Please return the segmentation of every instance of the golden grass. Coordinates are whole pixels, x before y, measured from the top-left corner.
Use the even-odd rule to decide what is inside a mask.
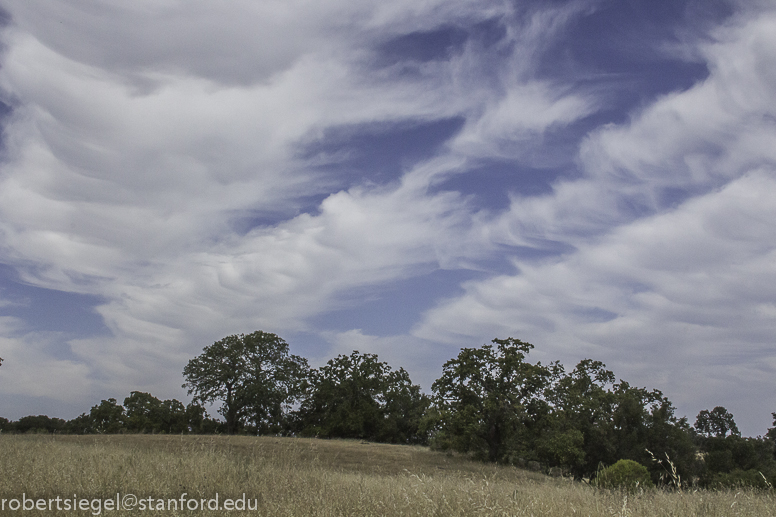
[[[372,444],[348,441],[261,437],[116,435],[112,436],[22,436],[0,435],[0,499],[43,498],[115,498],[116,492],[156,500],[179,499],[184,492],[191,499],[240,498],[244,492],[248,500],[256,499],[257,511],[103,511],[102,515],[195,515],[332,516],[512,516],[683,516],[776,515],[776,500],[772,492],[734,491],[663,492],[658,490],[630,495],[596,489],[586,485],[502,466],[484,464],[418,447]],[[7,503],[2,515],[57,515],[47,510],[10,511]],[[88,511],[58,513],[62,515],[89,515],[96,512]]]

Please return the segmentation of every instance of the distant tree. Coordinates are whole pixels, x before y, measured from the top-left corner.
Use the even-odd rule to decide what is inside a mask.
[[[412,384],[408,374],[402,367],[394,372],[387,363],[380,362],[375,354],[363,354],[355,351],[349,355],[339,355],[320,368],[311,372],[310,389],[307,397],[302,403],[298,413],[299,425],[303,434],[323,437],[354,438],[396,443],[423,443],[426,437],[419,432],[421,419],[429,401],[420,391],[419,386]]]
[[[106,434],[114,434],[125,430],[125,423],[126,419],[125,410],[113,397],[106,400],[102,400],[100,404],[92,407],[89,415],[92,421],[94,429],[97,433]]]
[[[14,423],[14,430],[18,433],[51,433],[60,432],[66,424],[64,420],[56,418],[52,418],[45,415],[41,415],[33,416],[31,415],[20,418],[17,422]]]
[[[402,368],[388,372],[386,385],[382,399],[382,405],[384,418],[377,437],[378,441],[391,443],[426,444],[428,439],[428,433],[423,429],[422,424],[425,414],[430,405],[430,398],[421,392],[419,385],[413,385],[408,373]]]
[[[599,464],[611,464],[614,460],[614,445],[611,441],[612,425],[612,416],[615,405],[615,396],[611,389],[615,380],[614,374],[599,361],[584,359],[578,363],[574,370],[566,374],[561,364],[555,362],[551,366],[553,382],[545,389],[545,398],[550,405],[550,417],[536,443],[536,448],[540,460],[551,466],[567,467],[576,477],[591,476],[598,468]]]
[[[68,434],[74,434],[79,435],[88,434],[92,434],[97,432],[93,421],[90,414],[83,413],[75,418],[66,422],[66,423],[62,431]]]
[[[503,461],[524,447],[533,437],[532,433],[535,422],[549,411],[542,394],[550,381],[552,370],[540,364],[532,364],[524,360],[534,345],[512,338],[492,340],[493,345],[483,345],[480,349],[462,348],[457,358],[450,360],[443,365],[443,375],[435,381],[432,387],[435,397],[434,402],[439,421],[434,440],[436,446],[444,449],[448,448],[462,452],[470,452],[481,458],[491,461]]]
[[[230,335],[205,348],[202,354],[189,361],[183,372],[186,381],[183,385],[198,403],[222,402],[219,412],[225,417],[227,433],[233,434],[249,423],[255,424],[257,432],[281,432],[284,427],[286,414],[302,391],[303,383],[307,377],[309,369],[306,359],[290,354],[288,344],[275,334],[258,331],[248,335]]]
[[[721,487],[752,486],[757,487],[761,485],[764,475],[772,485],[776,480],[776,461],[774,461],[774,445],[772,441],[766,438],[743,438],[733,434],[723,437],[713,436],[699,437],[699,447],[703,455],[703,459],[699,482],[701,486],[712,488]],[[756,475],[752,483],[752,474]]]
[[[185,414],[189,432],[196,434],[213,434],[225,431],[225,424],[209,416],[204,406],[195,401],[193,401],[186,406]]]
[[[771,413],[773,420],[773,425],[774,427],[768,429],[766,433],[765,438],[769,440],[773,443],[776,443],[776,412],[772,412],[774,413]]]
[[[147,393],[133,391],[124,401],[124,407],[126,411],[126,427],[129,432],[150,433],[172,433],[177,434],[189,431],[185,405],[175,399],[162,401]]]
[[[149,433],[158,431],[156,424],[161,416],[161,401],[149,394],[137,391],[132,391],[129,397],[125,398],[123,403],[126,413],[126,427],[128,432]]]
[[[179,434],[188,432],[189,427],[186,412],[186,407],[179,401],[175,399],[171,399],[162,401],[160,414],[156,429],[160,432],[168,434]]]
[[[703,410],[698,414],[695,422],[694,427],[699,434],[706,437],[711,437],[724,438],[726,435],[741,436],[733,417],[724,407],[718,406],[711,411]]]
[[[615,403],[612,418],[613,427],[611,436],[616,458],[632,460],[649,465],[653,477],[656,482],[665,472],[663,465],[654,461],[652,455],[663,462],[668,455],[682,478],[688,480],[694,473],[695,454],[696,449],[693,443],[691,430],[686,418],[676,418],[673,404],[657,389],[636,388],[621,380],[614,388]]]

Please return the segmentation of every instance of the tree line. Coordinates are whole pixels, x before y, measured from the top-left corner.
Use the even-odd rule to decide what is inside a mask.
[[[258,332],[228,336],[206,347],[200,355],[190,360],[183,370],[184,385],[193,399],[187,406],[176,400],[160,400],[147,393],[133,391],[121,405],[114,399],[105,400],[70,422],[44,416],[27,416],[14,423],[0,418],[2,432],[121,433],[265,434],[357,439],[390,443],[430,445],[434,449],[465,454],[481,460],[565,473],[580,479],[593,478],[598,471],[621,460],[631,460],[647,467],[654,483],[690,484],[707,487],[740,486],[770,487],[776,480],[776,419],[764,437],[742,438],[731,414],[723,407],[701,411],[691,427],[686,417],[678,417],[671,402],[659,390],[635,387],[617,377],[599,361],[583,359],[569,372],[557,361],[545,365],[527,360],[533,345],[513,338],[497,339],[478,348],[465,348],[444,364],[442,376],[433,383],[431,396],[423,393],[403,368],[393,369],[374,354],[353,353],[337,356],[319,368],[311,368],[305,358],[291,354],[287,343],[274,333]],[[223,420],[213,419],[204,408],[215,403]]]

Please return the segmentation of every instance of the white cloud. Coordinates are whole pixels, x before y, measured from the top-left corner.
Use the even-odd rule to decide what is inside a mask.
[[[774,32],[776,13],[762,12],[755,16],[739,16],[731,26],[716,30],[714,41],[701,43],[697,51],[706,57],[711,76],[687,90],[664,95],[632,116],[630,122],[620,125],[607,125],[591,133],[582,143],[579,159],[586,174],[582,179],[555,184],[554,192],[546,196],[514,199],[510,211],[504,215],[494,232],[502,242],[531,246],[536,238],[576,243],[577,238],[606,232],[614,226],[671,208],[677,203],[670,194],[672,190],[690,196],[708,192],[759,167],[776,163],[776,105],[771,70],[776,64]]]
[[[311,359],[313,366],[319,366],[339,354],[348,355],[355,350],[363,354],[368,353],[377,355],[379,360],[387,363],[395,370],[401,367],[407,371],[414,384],[420,385],[423,391],[430,394],[433,382],[441,376],[443,363],[457,354],[458,349],[409,335],[403,335],[382,337],[366,334],[360,329],[354,329],[344,332],[326,332],[322,335],[331,345],[331,350],[324,356]]]
[[[2,350],[3,364],[0,379],[0,391],[7,394],[52,398],[61,401],[82,397],[87,393],[86,386],[82,381],[90,372],[86,365],[73,360],[52,357],[52,350],[58,343],[58,335],[51,333],[33,332],[25,331],[24,323],[12,317],[0,317],[0,350]]]

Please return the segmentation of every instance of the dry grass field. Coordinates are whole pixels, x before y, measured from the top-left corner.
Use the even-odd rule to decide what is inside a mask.
[[[582,484],[507,467],[488,465],[418,447],[327,440],[261,437],[125,435],[99,436],[1,435],[0,440],[0,515],[199,515],[326,516],[626,516],[776,516],[776,499],[772,492],[732,491],[703,491],[669,492],[657,490],[635,494],[604,491]],[[256,510],[202,510],[199,504],[212,506],[217,493],[222,506],[227,498],[239,500],[245,493],[247,506]],[[112,508],[118,495],[119,500],[131,494],[138,498],[134,510]],[[65,511],[65,504],[87,504],[87,509]],[[143,511],[140,503],[154,507],[165,506],[165,510]],[[43,505],[23,512],[22,505]],[[182,506],[197,507],[193,512]]]

